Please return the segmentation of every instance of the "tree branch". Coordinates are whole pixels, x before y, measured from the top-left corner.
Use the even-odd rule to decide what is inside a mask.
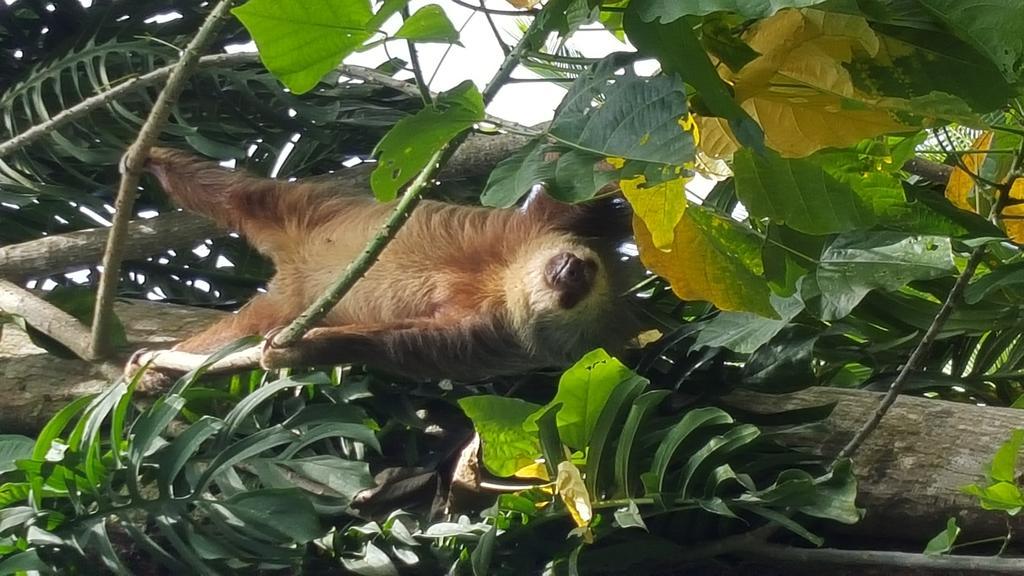
[[[0,279],[0,310],[23,318],[30,326],[63,345],[84,360],[90,360],[90,335],[86,326],[69,314],[30,292],[10,282]],[[108,377],[117,377],[121,372],[120,368],[110,363],[95,363]]]
[[[16,282],[21,282],[32,277],[42,277],[95,264],[102,253],[109,233],[109,228],[95,228],[44,237],[31,241],[0,247],[0,276]],[[130,221],[126,232],[132,241],[125,246],[124,259],[135,259],[149,256],[171,249],[191,247],[199,240],[224,234],[212,221],[187,212],[178,211],[166,213],[151,219]]]
[[[157,139],[169,117],[173,106],[184,87],[185,81],[198,64],[199,55],[213,38],[232,4],[232,0],[220,0],[204,21],[170,73],[166,83],[137,137],[124,156],[122,176],[115,204],[115,213],[103,261],[103,273],[100,280],[92,326],[92,337],[90,353],[94,358],[110,353],[109,321],[119,280],[126,231],[133,212],[134,203],[143,166],[150,149]]]

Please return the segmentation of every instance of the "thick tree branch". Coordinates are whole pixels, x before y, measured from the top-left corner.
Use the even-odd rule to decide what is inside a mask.
[[[103,259],[103,273],[100,280],[92,326],[91,356],[100,357],[110,352],[109,318],[111,314],[119,280],[125,237],[131,217],[143,166],[150,149],[157,140],[189,76],[196,67],[201,53],[214,37],[232,4],[232,0],[220,0],[207,17],[180,57],[137,137],[123,158],[123,172],[115,204],[115,212],[106,250]]]
[[[42,277],[96,264],[103,252],[109,233],[109,228],[94,228],[45,237],[27,242],[0,247],[0,276],[16,282],[21,282],[32,277]],[[211,221],[189,213],[179,211],[166,213],[151,219],[130,221],[126,232],[132,241],[126,245],[123,255],[125,259],[143,258],[172,249],[193,247],[197,241],[222,234],[221,230]]]
[[[0,311],[22,317],[30,326],[63,345],[81,359],[89,360],[90,336],[87,327],[69,314],[30,292],[0,278]],[[115,377],[121,372],[118,367],[110,363],[97,363],[98,368],[109,377]]]

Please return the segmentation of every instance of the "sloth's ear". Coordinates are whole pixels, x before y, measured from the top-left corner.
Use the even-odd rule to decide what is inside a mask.
[[[533,185],[527,197],[520,210],[529,217],[536,220],[553,221],[560,220],[565,217],[566,213],[573,210],[573,205],[562,202],[550,195],[547,185],[543,183],[538,183]]]

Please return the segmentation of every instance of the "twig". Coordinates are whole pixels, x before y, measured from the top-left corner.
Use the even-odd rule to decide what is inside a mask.
[[[963,270],[931,323],[909,358],[891,384],[881,402],[871,416],[836,456],[835,462],[848,458],[853,455],[878,426],[901,392],[912,373],[918,370],[936,338],[966,289],[987,251],[987,246],[983,244],[973,250]],[[996,218],[1001,212],[1009,198],[1011,188],[1017,177],[1018,166],[1022,159],[1019,155],[1007,181],[1002,184],[996,184],[998,196],[990,212],[989,219]]]
[[[452,0],[452,2],[460,6],[474,11],[487,13],[491,15],[508,16],[534,16],[541,11],[536,9],[512,10],[507,10],[487,8],[483,6],[475,6],[463,0]]]
[[[205,354],[197,354],[173,350],[144,351],[137,359],[137,364],[142,365],[149,363],[151,369],[165,370],[186,373],[191,371],[204,363],[209,356]],[[253,346],[231,354],[212,364],[204,372],[208,374],[231,373],[260,368],[260,360],[261,346]]]
[[[946,571],[976,572],[980,574],[1024,574],[1024,559],[992,556],[932,555],[884,551],[799,548],[774,544],[763,543],[750,545],[745,548],[733,551],[738,555],[817,566],[827,565],[896,567],[903,570]]]
[[[417,87],[425,107],[433,107],[434,101],[428,85],[424,78],[415,43],[411,40],[407,40],[406,42],[410,58],[410,61]],[[410,15],[408,5],[404,5],[401,10],[401,14],[404,21],[408,19]]]
[[[503,40],[490,12],[486,10],[484,2],[486,0],[479,0],[480,6],[483,10],[486,20],[493,34],[495,39],[506,58],[510,53],[511,49]]]
[[[329,312],[373,265],[384,249],[402,227],[419,201],[422,191],[465,139],[467,132],[463,132],[448,145],[442,147],[433,154],[423,169],[405,191],[389,217],[377,234],[372,238],[358,258],[350,264],[338,279],[310,306],[273,338],[272,346],[285,347],[295,344],[306,332]],[[503,61],[481,94],[484,104],[488,104],[507,81],[528,46],[542,29],[541,18],[535,18],[516,46]]]
[[[127,227],[133,213],[133,207],[144,162],[152,146],[157,140],[188,77],[197,66],[200,54],[213,38],[232,4],[232,0],[220,0],[205,20],[170,73],[166,83],[137,137],[123,158],[123,172],[115,204],[115,213],[103,261],[103,273],[100,279],[92,327],[91,353],[95,358],[109,353],[109,320],[118,284]]]
[[[88,327],[69,314],[30,292],[10,282],[0,279],[0,310],[10,314],[21,316],[30,326],[61,344],[83,360],[90,361],[90,336]],[[112,363],[99,362],[95,364],[109,377],[118,377],[122,370]]]
[[[47,135],[63,125],[78,119],[126,94],[158,83],[166,79],[177,64],[172,64],[151,71],[143,75],[128,79],[105,91],[85,99],[75,105],[60,112],[47,121],[32,127],[0,144],[0,157],[6,156]],[[203,67],[238,63],[256,60],[257,56],[253,53],[238,53],[210,55],[200,58],[198,64]]]

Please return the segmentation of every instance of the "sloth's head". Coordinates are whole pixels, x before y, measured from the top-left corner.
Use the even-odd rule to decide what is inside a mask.
[[[508,270],[505,280],[505,291],[509,321],[522,342],[549,349],[537,349],[538,353],[566,352],[579,348],[580,344],[599,332],[613,305],[612,300],[614,295],[606,263],[598,253],[572,236],[556,233],[534,239],[521,248],[520,256]]]

